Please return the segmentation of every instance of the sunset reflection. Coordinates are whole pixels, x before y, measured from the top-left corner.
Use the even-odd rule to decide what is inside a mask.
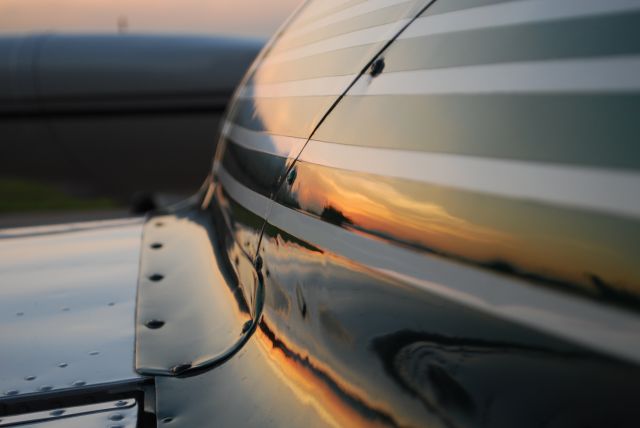
[[[400,426],[390,412],[376,408],[374,404],[368,402],[365,394],[356,390],[355,385],[343,382],[337,374],[331,372],[328,367],[324,367],[316,361],[312,361],[307,354],[301,353],[283,340],[286,336],[282,336],[263,320],[256,335],[272,367],[299,398],[303,402],[310,403],[327,422],[334,426]]]
[[[404,180],[348,172],[301,162],[296,166],[298,179],[284,198],[288,204],[337,224],[384,239],[388,239],[450,258],[511,274],[563,286],[578,287],[593,293],[622,293],[621,299],[637,292],[640,282],[634,267],[636,263],[633,256],[638,253],[638,227],[633,221],[602,215],[552,207],[525,201],[495,197]]]

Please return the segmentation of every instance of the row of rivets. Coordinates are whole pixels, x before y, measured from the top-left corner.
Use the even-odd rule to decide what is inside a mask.
[[[146,323],[147,328],[154,329],[161,328],[165,324],[164,321],[158,320],[151,320]],[[175,373],[185,370],[191,367],[191,364],[179,364],[181,365],[174,366],[171,370]],[[165,276],[160,274],[156,273],[148,277],[151,281],[156,282],[161,281]],[[161,249],[164,245],[161,243],[157,243],[157,242],[150,245],[151,249]],[[169,423],[173,421],[173,417],[166,417],[161,421],[164,423]],[[161,227],[165,224],[162,222],[156,222],[155,225],[157,227]]]
[[[43,385],[39,387],[38,386],[37,391],[42,392],[48,392],[54,389],[54,387],[50,385]],[[14,396],[19,394],[19,389],[12,389],[4,392],[4,396]],[[80,380],[76,380],[70,385],[77,387],[86,385],[86,381]],[[29,381],[35,380],[37,378],[34,376],[27,376],[25,379]]]
[[[21,317],[25,315],[25,312],[19,311],[21,312],[16,312],[15,316]],[[60,309],[64,312],[69,312],[71,309],[68,307],[64,307]],[[110,302],[106,305],[111,306],[115,306],[115,302]]]
[[[165,325],[165,321],[153,319],[145,323],[145,326],[150,329],[158,329]],[[158,273],[154,273],[147,278],[154,282],[158,282],[164,279],[164,275]],[[155,242],[150,244],[150,248],[156,250],[163,248],[163,244],[159,242]],[[155,227],[161,227],[165,224],[159,221],[155,223]]]

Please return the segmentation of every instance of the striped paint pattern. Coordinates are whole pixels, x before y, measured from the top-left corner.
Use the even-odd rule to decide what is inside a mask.
[[[374,55],[428,4],[428,0],[374,0],[370,1],[346,1],[308,2],[280,35],[267,46],[254,70],[236,94],[237,101],[229,116],[230,121],[242,126],[266,132],[302,138],[307,138],[322,118],[309,112],[324,113],[353,82]],[[344,38],[357,37],[358,33],[369,35],[366,43],[351,51],[345,53],[336,43]],[[322,86],[327,88],[328,96],[321,98],[308,87],[307,77],[323,82]],[[288,116],[302,110],[307,114],[296,116],[294,121]],[[328,43],[336,48],[327,49],[321,48]],[[286,124],[296,122],[295,128]],[[274,111],[286,113],[273,114]],[[250,124],[247,117],[252,119]]]
[[[276,172],[267,178],[274,186],[290,168],[308,171],[291,186],[284,182],[277,195],[252,186],[255,177],[241,178],[222,151],[216,164],[220,181],[234,200],[259,215],[269,211],[267,220],[288,233],[384,272],[472,306],[597,347],[610,348],[616,355],[636,360],[635,333],[627,330],[618,337],[612,333],[627,323],[636,324],[635,315],[614,314],[587,301],[572,301],[534,285],[545,275],[515,273],[501,265],[500,279],[486,279],[485,289],[434,273],[453,268],[427,258],[407,239],[384,230],[368,229],[346,216],[348,227],[328,223],[300,196],[312,192],[317,201],[334,201],[329,191],[313,184],[312,171],[334,171],[335,183],[367,182],[371,195],[350,187],[352,201],[362,201],[387,189],[418,188],[481,202],[525,212],[531,206],[531,217],[509,218],[509,227],[530,231],[541,239],[553,229],[549,243],[563,248],[560,259],[553,251],[536,250],[539,266],[559,289],[571,281],[556,275],[555,265],[571,263],[579,282],[595,300],[616,305],[628,298],[633,310],[640,295],[639,271],[626,262],[640,256],[640,235],[640,147],[633,141],[640,133],[640,36],[640,3],[632,0],[437,0],[412,22],[413,15],[428,2],[370,0],[327,3],[304,11],[269,49],[255,72],[241,89],[224,129],[225,142],[237,151],[235,163],[246,162],[249,173],[266,158]],[[402,260],[390,267],[366,253],[380,248],[380,240],[394,257],[434,263],[433,270],[407,267]],[[383,72],[375,78],[363,72],[363,68],[395,34],[411,22],[379,57],[386,63]],[[584,261],[596,254],[609,273],[620,267],[621,284],[605,277]],[[578,240],[561,226],[573,216],[588,235]],[[479,267],[496,270],[474,259],[474,265],[458,271],[471,282]],[[486,303],[501,292],[514,298],[509,304]],[[550,319],[551,313],[573,313],[571,321]],[[471,213],[458,225],[483,223]],[[459,253],[453,264],[473,259]],[[406,210],[407,223],[420,214]],[[624,237],[625,243],[617,246],[612,236]],[[535,228],[535,224],[553,224],[548,230]],[[528,308],[525,312],[514,311],[514,305]],[[496,226],[491,233],[508,233]],[[433,252],[441,256],[449,254],[436,248]],[[598,332],[595,324],[608,325]],[[457,234],[464,239],[464,227]],[[329,115],[323,116],[339,100]]]

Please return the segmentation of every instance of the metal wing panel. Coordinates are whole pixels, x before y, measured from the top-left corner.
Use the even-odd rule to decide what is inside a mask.
[[[0,287],[0,336],[2,343],[0,354],[0,401],[19,399],[26,396],[78,390],[122,383],[139,383],[143,379],[134,371],[135,301],[142,225],[139,219],[119,221],[96,222],[85,226],[79,225],[30,228],[0,234],[0,269],[2,276]]]
[[[190,370],[201,369],[225,360],[235,352],[248,338],[255,304],[252,292],[246,300],[238,286],[238,280],[230,269],[230,261],[220,260],[228,255],[221,253],[223,238],[218,235],[207,212],[182,210],[170,215],[160,215],[150,218],[145,225],[139,278],[136,331],[136,370],[141,373],[155,375],[178,375]],[[244,276],[243,281],[247,288],[255,283],[255,279]],[[255,273],[250,264],[248,275]]]
[[[29,428],[101,428],[106,426],[126,428],[133,428],[137,427],[138,406],[135,400],[131,399],[121,400],[81,406],[59,408],[49,411],[36,412],[9,416],[0,419],[0,427],[19,426]]]

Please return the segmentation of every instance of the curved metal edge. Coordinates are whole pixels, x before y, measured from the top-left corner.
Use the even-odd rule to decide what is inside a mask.
[[[142,241],[138,285],[136,320],[136,345],[135,350],[136,372],[146,375],[169,377],[188,377],[197,375],[212,369],[226,362],[241,350],[256,330],[261,316],[264,297],[263,279],[257,263],[252,264],[256,277],[254,306],[249,310],[253,317],[244,318],[242,308],[228,309],[237,304],[239,286],[237,277],[225,265],[222,245],[214,229],[217,221],[222,221],[210,209],[213,181],[208,176],[199,191],[191,197],[175,205],[149,214],[146,219]],[[171,290],[165,289],[159,298],[161,305],[149,305],[149,290],[154,286],[150,266],[152,257],[156,257],[163,249],[154,250],[152,245],[159,240],[154,228],[161,222],[165,231],[173,227],[192,228],[196,227],[200,229],[198,238],[186,237],[186,230],[169,232],[183,241],[183,247],[176,241],[173,255],[160,261],[170,281]],[[228,340],[227,326],[240,324],[242,334],[230,344],[210,330],[206,340],[193,348],[175,353],[177,347],[174,340],[169,340],[171,334],[165,335],[165,339],[157,340],[151,339],[150,330],[161,331],[165,326],[165,320],[150,316],[157,307],[162,306],[167,312],[167,324],[171,323],[174,335],[179,331],[199,340],[206,334],[201,329],[206,324],[224,331]],[[213,252],[212,269],[220,272],[216,281],[202,282],[199,286],[194,279],[183,281],[170,278],[172,269],[183,273],[187,270],[195,271],[202,268],[203,263],[198,264],[196,245],[201,245],[198,250],[205,250],[201,242],[197,244],[198,239],[208,241],[207,250]],[[196,290],[190,299],[197,300],[207,300],[219,310],[199,310],[192,311],[191,323],[186,317],[178,315],[170,321],[182,305],[172,299],[179,294],[183,299],[188,290]],[[157,359],[164,364],[153,364],[149,356],[158,352],[151,351],[153,347],[162,354]],[[186,266],[184,260],[179,259],[191,253],[190,265]],[[234,296],[218,296],[214,299],[212,293],[235,294]],[[216,320],[211,319],[211,312],[219,314]],[[166,235],[164,240],[169,248],[171,244]],[[161,342],[167,350],[157,348]],[[213,346],[220,346],[221,351],[216,352]],[[164,275],[160,275],[159,283],[164,281]],[[226,305],[224,315],[219,309]],[[157,323],[149,327],[149,321]],[[181,320],[183,325],[175,326]],[[230,320],[240,315],[239,319]],[[210,353],[205,349],[213,349]]]

